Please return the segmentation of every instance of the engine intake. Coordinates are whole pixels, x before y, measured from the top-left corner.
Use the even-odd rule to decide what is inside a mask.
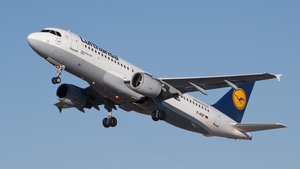
[[[138,93],[151,98],[159,96],[162,90],[162,83],[156,79],[149,75],[144,73],[135,73],[132,78],[130,85],[132,89]]]

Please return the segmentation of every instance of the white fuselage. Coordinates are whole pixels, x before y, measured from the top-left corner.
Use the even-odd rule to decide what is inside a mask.
[[[118,103],[119,107],[127,111],[134,111],[149,115],[156,108],[146,103],[142,104],[137,104],[133,102],[144,97],[132,89],[125,81],[130,81],[133,75],[138,72],[145,72],[145,71],[130,63],[104,50],[98,46],[88,41],[77,35],[65,30],[54,28],[50,28],[61,32],[61,37],[49,33],[41,32],[33,33],[29,35],[28,40],[38,54],[54,65],[64,65],[67,71],[76,76],[86,81],[104,97],[112,100]],[[167,113],[167,122],[180,128],[203,134],[207,136],[218,136],[239,139],[251,139],[251,135],[239,131],[232,127],[236,122],[215,108],[200,101],[188,94],[185,94],[177,99],[172,98],[164,101],[158,106]]]

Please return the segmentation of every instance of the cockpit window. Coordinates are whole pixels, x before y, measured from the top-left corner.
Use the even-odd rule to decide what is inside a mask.
[[[60,37],[61,37],[61,36],[60,32],[56,32],[56,35]]]
[[[40,32],[47,32],[57,36],[61,37],[61,36],[60,32],[53,30],[49,30],[45,29]]]

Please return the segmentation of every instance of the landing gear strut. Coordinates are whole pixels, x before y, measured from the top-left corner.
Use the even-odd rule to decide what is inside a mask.
[[[54,84],[58,84],[62,81],[61,80],[60,76],[65,68],[65,66],[63,65],[58,65],[60,66],[56,66],[57,72],[56,76],[52,78],[52,83]]]
[[[106,100],[105,103],[104,108],[105,106],[105,108],[108,112],[108,117],[104,118],[102,122],[104,127],[107,128],[111,127],[115,127],[117,124],[117,120],[114,116],[113,118],[112,112],[112,108],[113,109],[117,110],[116,109],[114,102],[109,100]]]
[[[157,111],[153,111],[151,115],[152,119],[155,121],[161,120],[165,120],[166,118],[166,112],[158,110]]]

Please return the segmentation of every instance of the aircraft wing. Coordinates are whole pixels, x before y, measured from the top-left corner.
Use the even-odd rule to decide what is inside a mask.
[[[267,130],[281,128],[285,128],[286,126],[280,123],[276,123],[274,124],[237,124],[231,125],[235,128],[240,131],[245,132],[251,132],[256,131]]]
[[[247,83],[256,81],[269,79],[276,78],[280,81],[281,74],[259,73],[261,74],[255,74],[233,75],[216,76],[198,77],[192,77],[170,78],[162,78],[161,80],[164,82],[180,91],[182,93],[184,93],[198,91],[203,92],[201,93],[206,94],[206,90],[228,87],[230,87],[229,86],[238,88],[239,85]]]

